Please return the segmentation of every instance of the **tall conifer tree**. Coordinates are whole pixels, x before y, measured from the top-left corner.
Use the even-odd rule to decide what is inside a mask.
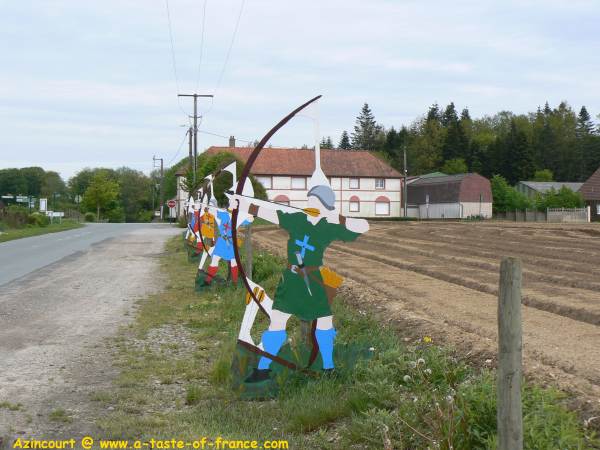
[[[346,130],[345,129],[342,133],[338,147],[341,149],[347,150],[352,148],[349,136]]]
[[[376,122],[374,117],[368,104],[366,102],[362,108],[360,113],[356,120],[351,140],[352,148],[357,149],[372,150],[376,149],[378,137],[382,129]]]

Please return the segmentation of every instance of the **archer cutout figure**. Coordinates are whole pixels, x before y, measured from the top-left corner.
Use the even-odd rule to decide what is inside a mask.
[[[204,206],[204,210],[199,219],[200,227],[199,232],[202,237],[203,245],[203,251],[198,268],[198,273],[203,271],[204,265],[214,244],[216,232],[216,221],[215,217],[211,212],[208,206]],[[212,199],[208,202],[212,207],[216,207],[216,199]]]
[[[213,207],[216,211],[216,216],[215,221],[218,230],[218,234],[215,245],[207,252],[211,257],[211,261],[207,270],[207,274],[204,281],[205,286],[210,285],[218,271],[219,263],[221,259],[225,260],[230,265],[231,275],[231,280],[235,285],[238,281],[238,268],[234,253],[234,245],[238,244],[233,242],[232,233],[231,210],[218,209]],[[249,217],[238,226],[244,226],[248,225],[253,221],[253,217]]]
[[[263,332],[259,348],[272,355],[277,355],[287,338],[286,326],[289,318],[294,315],[303,320],[310,321],[316,320],[315,336],[323,362],[323,371],[330,372],[334,370],[333,352],[336,333],[330,303],[335,295],[335,290],[341,283],[341,278],[331,270],[323,266],[323,255],[328,246],[335,241],[353,241],[370,228],[365,219],[349,218],[340,215],[335,203],[335,195],[320,167],[320,153],[317,142],[315,150],[316,168],[311,179],[307,196],[308,208],[296,212],[291,207],[268,202],[259,201],[240,195],[234,195],[230,198],[238,200],[240,210],[278,225],[288,233],[287,250],[287,266],[276,290],[271,308],[269,312],[270,324],[267,330]],[[245,383],[257,383],[270,379],[272,359],[263,355]]]

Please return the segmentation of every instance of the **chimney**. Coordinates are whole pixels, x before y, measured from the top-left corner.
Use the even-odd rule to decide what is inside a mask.
[[[235,138],[234,136],[230,136],[229,139],[229,147],[231,148],[235,148],[236,144]]]

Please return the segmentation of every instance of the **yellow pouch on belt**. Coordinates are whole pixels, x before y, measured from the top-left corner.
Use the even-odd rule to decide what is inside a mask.
[[[336,289],[340,287],[343,282],[343,277],[327,267],[323,266],[320,269],[321,276],[325,285],[332,288]]]

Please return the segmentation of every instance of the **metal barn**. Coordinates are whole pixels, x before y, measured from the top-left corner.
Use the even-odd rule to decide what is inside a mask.
[[[492,218],[492,195],[490,182],[487,178],[475,173],[464,173],[466,174],[447,175],[439,174],[417,178],[407,184],[408,209],[408,216],[424,219],[446,219],[465,218],[477,216],[488,218]]]
[[[587,206],[590,206],[590,217],[591,221],[600,221],[600,167],[583,185],[579,191],[582,194]]]

